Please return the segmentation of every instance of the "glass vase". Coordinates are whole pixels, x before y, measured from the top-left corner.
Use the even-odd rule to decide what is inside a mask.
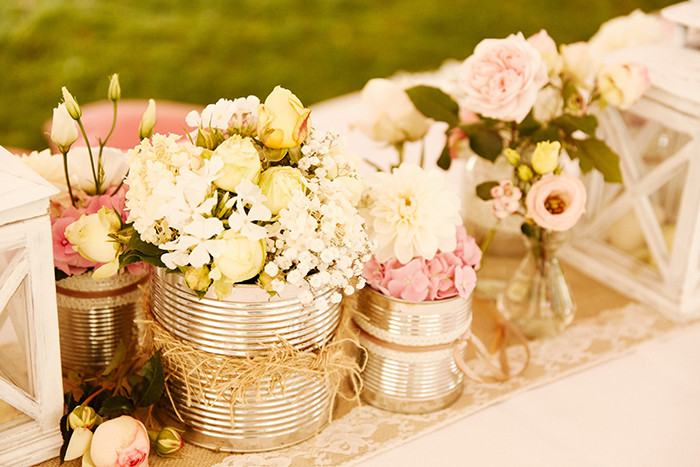
[[[531,339],[555,336],[563,331],[573,320],[575,313],[575,307],[570,290],[557,257],[558,250],[565,244],[569,237],[568,232],[538,231],[534,237],[526,237],[529,247],[525,257],[516,270],[514,275],[508,282],[505,289],[498,299],[498,308],[524,335]]]

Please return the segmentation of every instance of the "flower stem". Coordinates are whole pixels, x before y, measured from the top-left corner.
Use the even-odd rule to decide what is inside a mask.
[[[90,160],[93,177],[95,184],[95,194],[98,195],[100,194],[100,184],[97,175],[93,156],[90,143],[88,137],[81,119],[78,117],[77,121],[82,134],[87,146],[89,156]]]
[[[65,176],[67,187],[68,187],[69,195],[73,207],[76,207],[75,201],[73,197],[73,194],[71,185],[68,172],[67,159],[68,159],[67,152],[68,151],[65,152],[61,150],[63,157],[64,174]]]

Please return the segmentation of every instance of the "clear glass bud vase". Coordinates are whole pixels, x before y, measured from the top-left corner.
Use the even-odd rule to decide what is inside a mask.
[[[533,237],[526,237],[530,247],[525,257],[516,270],[515,274],[508,282],[505,289],[498,299],[498,308],[524,335],[531,339],[554,336],[560,333],[572,322],[575,312],[575,305],[558,259],[557,252],[569,238],[568,232],[553,232],[541,230]]]

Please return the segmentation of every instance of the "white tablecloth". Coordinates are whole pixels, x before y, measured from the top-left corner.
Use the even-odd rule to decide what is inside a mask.
[[[516,396],[359,464],[366,467],[439,465],[450,466],[700,466],[700,323],[696,323],[660,341],[644,344],[632,354]]]

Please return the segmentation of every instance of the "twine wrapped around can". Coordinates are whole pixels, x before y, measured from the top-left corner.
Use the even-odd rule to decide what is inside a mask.
[[[330,301],[331,290],[321,291],[310,305],[303,305],[292,295],[272,299],[256,286],[239,286],[232,296],[221,301],[208,297],[200,299],[184,285],[182,276],[158,270],[152,276],[149,314],[153,319],[147,321],[147,334],[152,348],[161,350],[166,379],[166,392],[170,403],[162,408],[167,422],[178,422],[185,430],[183,437],[186,441],[206,448],[235,452],[252,452],[278,449],[304,440],[319,432],[330,420],[334,399],[343,380],[352,373],[358,381],[360,369],[354,357],[345,352],[346,336],[336,332],[341,319],[341,306]]]
[[[120,340],[124,341],[128,346],[138,341],[140,332],[135,322],[139,317],[139,304],[143,291],[139,286],[147,282],[148,274],[134,275],[127,273],[97,280],[93,279],[91,272],[67,277],[56,282],[56,294],[62,366],[67,369],[81,370],[92,372],[104,368],[114,356]]]

